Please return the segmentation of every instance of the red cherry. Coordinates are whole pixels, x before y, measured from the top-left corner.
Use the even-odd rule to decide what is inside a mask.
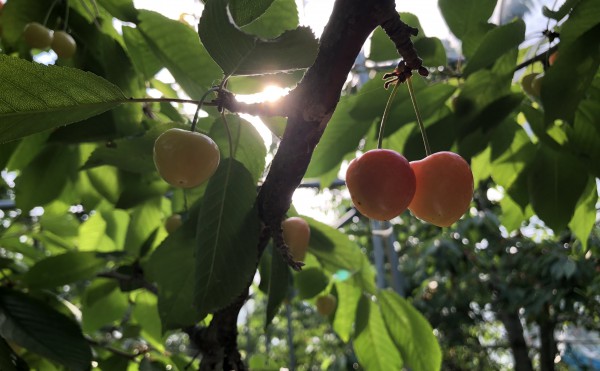
[[[380,220],[389,220],[401,214],[407,208],[415,193],[415,175],[409,163],[404,156],[394,151],[385,149],[375,149],[365,153],[351,162],[346,173],[346,183],[355,206],[361,213],[373,219]]]
[[[458,220],[468,209],[472,198],[474,181],[471,170],[467,162],[458,154],[451,152],[437,152],[421,160],[415,161],[410,163],[416,177],[416,191],[409,208],[414,215],[423,220],[441,227],[448,227]]]

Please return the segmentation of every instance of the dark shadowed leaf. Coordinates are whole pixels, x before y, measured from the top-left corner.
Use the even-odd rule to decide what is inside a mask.
[[[442,358],[442,353],[431,326],[422,314],[417,311],[410,303],[393,291],[379,291],[378,296],[380,307],[388,332],[397,348],[400,352],[404,361],[405,366],[415,371],[421,371],[440,370]]]
[[[572,123],[578,106],[584,97],[594,78],[600,65],[600,50],[589,45],[597,45],[600,35],[600,25],[597,25],[569,44],[559,46],[560,58],[557,58],[555,64],[547,70],[542,80],[541,99],[545,113],[545,121],[548,125],[556,119],[563,119]]]
[[[67,67],[47,66],[17,58],[4,55],[0,55],[0,79],[3,83],[3,87],[0,91],[0,142],[5,142],[50,129],[80,121],[113,108],[127,100],[118,87],[98,76],[81,70]]]
[[[219,65],[227,76],[232,75],[249,75],[265,73],[272,73],[309,67],[313,63],[318,47],[317,41],[309,28],[302,27],[286,32],[276,39],[264,40],[252,35],[245,33],[232,23],[227,12],[227,0],[213,0],[207,3],[202,15],[199,26],[199,34],[202,42],[212,57]]]
[[[7,342],[0,336],[0,370],[7,371],[28,371],[29,369],[26,362],[21,358],[17,355]]]
[[[212,312],[225,306],[241,293],[251,280],[257,267],[258,252],[259,222],[255,201],[256,195],[256,184],[247,169],[238,161],[228,158],[221,162],[217,171],[209,181],[198,218],[196,241],[194,302],[198,311],[204,314]]]
[[[582,195],[585,188],[588,183],[588,174],[584,166],[574,157],[565,152],[559,152],[540,143],[534,159],[529,169],[528,180],[528,187],[533,208],[537,215],[557,234],[565,228],[573,216],[578,201]]]
[[[104,260],[97,257],[95,252],[83,252],[73,251],[58,255],[49,257],[36,263],[23,277],[23,282],[31,288],[53,288],[57,286],[74,283],[78,281],[91,278],[103,268],[105,264]]]
[[[59,363],[75,371],[86,371],[91,368],[92,354],[89,346],[77,324],[67,317],[44,303],[19,292],[4,288],[0,288],[0,335],[6,339],[33,352]]]
[[[228,5],[232,17],[236,24],[241,27],[255,20],[265,13],[275,0],[231,0]]]
[[[480,69],[490,67],[499,57],[513,49],[518,47],[523,40],[525,35],[525,24],[521,19],[513,22],[497,27],[486,34],[478,48],[469,60],[463,71],[466,76]]]
[[[197,205],[190,208],[189,217],[181,227],[167,237],[157,248],[150,257],[149,261],[144,266],[144,270],[150,280],[158,285],[158,309],[163,331],[193,325],[204,317],[194,309],[193,304],[195,263],[194,258],[194,250],[198,209]]]

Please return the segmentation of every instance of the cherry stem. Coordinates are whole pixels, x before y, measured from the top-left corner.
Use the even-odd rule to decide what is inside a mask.
[[[54,0],[48,10],[46,14],[42,25],[46,27],[47,23],[52,12],[54,8],[58,2],[60,0]]]
[[[378,149],[382,148],[384,134],[385,128],[385,124],[389,115],[389,113],[391,110],[391,105],[394,98],[397,92],[398,88],[398,82],[396,82],[391,92],[385,107],[380,126],[380,128],[378,136]]]
[[[232,160],[234,158],[233,141],[231,132],[226,117],[224,110],[222,113],[221,111],[221,115],[225,129],[227,134],[229,146],[229,156]]]
[[[196,109],[194,117],[192,121],[191,131],[194,132],[196,128],[197,121],[199,113],[207,96],[211,93],[219,90],[221,88],[213,87],[205,92],[198,103],[197,104],[197,109]]]
[[[431,151],[425,128],[422,119],[418,106],[412,83],[411,76],[406,80],[409,93],[411,100],[416,116],[417,120],[422,136],[425,148],[426,157],[427,156],[431,155]]]
[[[69,2],[70,1],[66,0],[65,5],[66,3],[65,17],[63,27],[63,31],[67,32],[66,31],[68,26],[69,14],[70,9],[69,8]]]

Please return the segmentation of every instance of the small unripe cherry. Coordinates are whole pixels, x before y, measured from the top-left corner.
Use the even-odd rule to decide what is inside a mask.
[[[415,177],[414,173],[405,157],[395,151],[384,149],[369,150],[361,156],[355,159],[349,164],[346,174],[346,183],[354,205],[360,212],[370,218],[383,221],[391,219],[399,215],[406,210],[415,192]]]
[[[524,92],[534,97],[539,97],[540,93],[539,89],[534,90],[533,85],[532,87],[533,82],[539,74],[540,73],[531,73],[524,75],[522,79],[521,80],[521,85]]]
[[[51,44],[53,40],[53,31],[47,28],[41,24],[37,22],[31,22],[25,25],[23,32],[23,36],[26,43],[32,48],[40,49],[44,49],[48,48]]]
[[[77,46],[75,41],[71,35],[64,31],[55,31],[51,46],[53,50],[59,58],[67,59],[71,58],[75,54]]]
[[[307,222],[303,219],[299,217],[291,217],[282,222],[282,226],[284,241],[288,246],[293,257],[297,261],[304,261],[309,244],[310,236],[310,228]]]
[[[556,51],[550,55],[548,59],[548,62],[551,67],[556,61],[559,55],[558,51]]]
[[[182,218],[180,214],[173,214],[166,219],[165,224],[165,228],[168,233],[171,234],[181,227],[183,223]]]
[[[544,76],[543,72],[542,74],[538,74],[533,80],[531,83],[532,93],[535,97],[540,97],[541,93],[542,85],[542,83]]]
[[[316,299],[316,304],[317,312],[323,316],[327,316],[331,315],[334,311],[337,305],[337,300],[335,296],[331,294],[320,296]]]
[[[218,147],[214,141],[209,137],[200,133],[185,130],[177,128],[171,128],[160,135],[155,141],[153,157],[155,165],[159,173],[164,180],[175,187],[188,188],[192,188],[198,186],[207,180],[215,173],[220,161],[220,155]]]
[[[410,162],[416,178],[416,192],[409,206],[410,211],[417,217],[425,221],[440,227],[448,227],[458,220],[468,209],[472,198],[474,182],[471,170],[467,162],[458,154],[451,152],[437,152],[421,160]]]

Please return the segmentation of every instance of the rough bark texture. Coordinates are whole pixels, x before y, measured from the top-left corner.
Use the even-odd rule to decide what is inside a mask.
[[[500,311],[499,314],[500,318],[506,329],[510,346],[513,354],[515,365],[515,371],[533,371],[532,363],[528,353],[528,348],[524,336],[524,332],[518,313],[514,312]]]
[[[291,204],[292,196],[304,176],[314,150],[322,135],[336,107],[345,81],[366,39],[377,26],[382,25],[397,47],[400,55],[404,57],[402,73],[409,76],[413,69],[423,74],[422,60],[417,56],[410,38],[416,31],[400,21],[394,0],[336,0],[332,14],[321,38],[319,51],[315,61],[296,88],[277,104],[261,104],[249,105],[236,102],[232,94],[224,91],[219,96],[218,101],[220,106],[233,112],[245,112],[264,115],[280,115],[288,117],[286,129],[267,176],[259,192],[257,199],[259,214],[263,224],[263,237],[259,249],[260,255],[270,236],[284,258],[293,269],[301,269],[302,263],[294,261],[283,240],[281,224]],[[247,289],[230,306],[216,313],[208,329],[187,329],[191,339],[203,352],[201,370],[246,370],[236,345],[237,330],[236,325],[237,316],[247,297]]]
[[[554,335],[556,324],[556,322],[550,318],[550,309],[548,304],[546,304],[544,310],[544,314],[538,324],[540,331],[540,371],[555,371],[555,364],[554,360],[558,352],[556,341]]]

